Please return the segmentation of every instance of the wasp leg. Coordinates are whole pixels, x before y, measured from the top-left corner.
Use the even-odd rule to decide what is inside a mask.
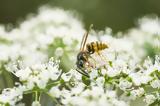
[[[83,70],[81,70],[77,68],[76,70],[81,74],[89,78],[89,77],[88,73]]]
[[[96,68],[96,63],[97,63],[95,59],[91,56],[88,57],[91,58],[93,60],[94,64],[94,65]],[[94,68],[94,67],[90,66],[93,68]]]
[[[98,52],[97,53],[104,62],[108,63],[108,61],[105,56]]]
[[[107,63],[108,61],[104,55],[100,54],[101,58],[102,57]]]

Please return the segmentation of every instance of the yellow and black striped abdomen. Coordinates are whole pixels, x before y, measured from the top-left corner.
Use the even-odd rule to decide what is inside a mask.
[[[98,42],[92,42],[87,44],[86,46],[86,50],[91,54],[95,53],[95,52],[99,53],[98,52],[107,48],[108,48],[108,45],[104,43],[100,42],[96,41]]]

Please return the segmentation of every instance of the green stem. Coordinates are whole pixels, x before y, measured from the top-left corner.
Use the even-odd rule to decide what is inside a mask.
[[[39,103],[41,99],[41,97],[42,91],[41,93],[40,91],[39,98]]]
[[[35,101],[38,101],[38,91],[35,91]]]

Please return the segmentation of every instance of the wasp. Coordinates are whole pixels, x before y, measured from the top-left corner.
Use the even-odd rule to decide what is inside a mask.
[[[88,77],[89,77],[88,73],[85,71],[87,67],[91,67],[89,60],[89,58],[93,58],[90,56],[95,53],[98,53],[96,54],[100,55],[100,51],[104,50],[104,49],[108,48],[108,45],[105,43],[99,42],[99,41],[88,43],[86,45],[86,43],[88,36],[89,32],[93,25],[91,25],[89,29],[84,35],[81,42],[80,51],[77,56],[77,61],[76,63],[77,67],[77,71],[83,75],[87,76]]]

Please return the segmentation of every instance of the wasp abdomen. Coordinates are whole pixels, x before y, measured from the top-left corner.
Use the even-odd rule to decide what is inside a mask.
[[[88,43],[86,46],[86,50],[91,54],[95,53],[95,52],[99,53],[98,52],[107,48],[108,48],[108,45],[104,43],[100,42],[90,42],[92,43]]]

